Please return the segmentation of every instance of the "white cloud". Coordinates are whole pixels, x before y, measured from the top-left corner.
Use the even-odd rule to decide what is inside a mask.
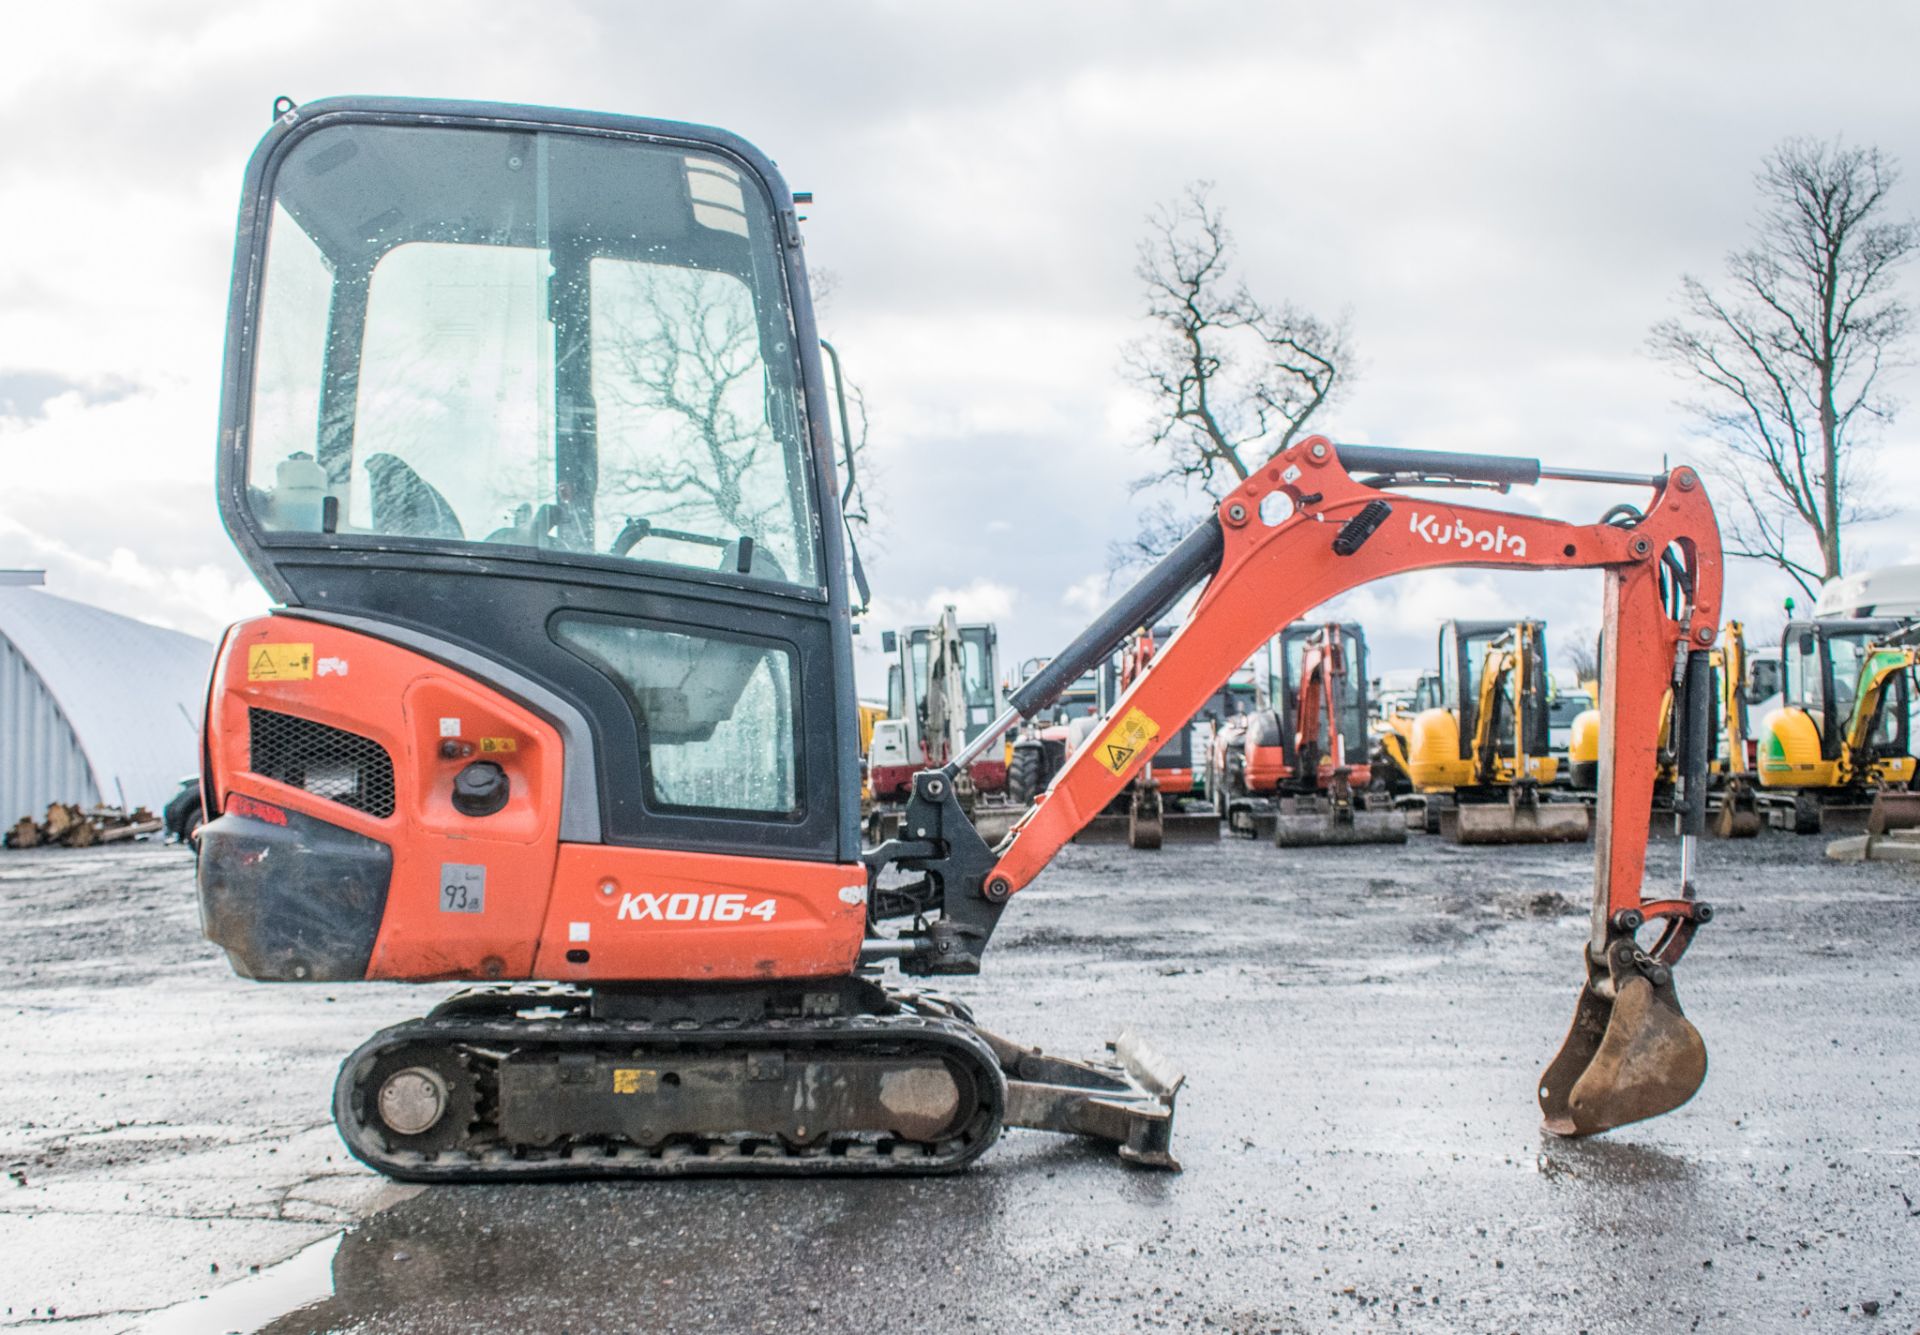
[[[227,274],[240,173],[275,96],[367,91],[511,98],[722,123],[757,140],[817,202],[807,226],[810,260],[838,276],[829,329],[874,411],[874,467],[888,482],[870,555],[875,629],[924,621],[949,599],[1001,625],[1009,659],[1056,650],[1110,599],[1096,568],[1135,524],[1142,405],[1117,374],[1118,347],[1141,331],[1133,251],[1144,213],[1192,177],[1216,178],[1255,290],[1331,315],[1350,309],[1364,372],[1325,427],[1342,440],[1541,455],[1590,467],[1642,468],[1706,454],[1671,403],[1679,389],[1640,349],[1685,269],[1710,274],[1747,225],[1753,163],[1782,134],[1843,132],[1920,166],[1920,129],[1905,89],[1920,13],[1830,5],[1836,25],[1870,14],[1875,41],[1811,49],[1785,0],[1743,8],[1739,24],[1698,6],[1613,12],[1490,4],[1394,11],[1298,4],[1104,7],[966,6],[680,7],[667,43],[650,8],[554,0],[532,25],[518,9],[344,0],[326,11],[198,0],[138,5],[70,0],[10,15],[15,60],[0,87],[0,117],[19,127],[0,166],[10,232],[0,252],[0,369],[133,390],[111,404],[77,391],[0,430],[0,563],[46,564],[59,591],[204,632],[262,601],[221,531],[210,496]],[[1346,601],[1373,633],[1378,666],[1426,662],[1442,615],[1546,614],[1556,644],[1598,624],[1595,578],[1413,575]],[[1775,614],[1785,582],[1736,563],[1728,609],[1762,623]],[[1881,450],[1883,491],[1904,498],[1920,483],[1911,412]],[[1920,553],[1906,514],[1856,535],[1860,560],[1899,560]],[[1495,502],[1591,520],[1608,498],[1555,487]],[[879,638],[856,640],[865,681]]]
[[[1088,575],[1069,585],[1063,590],[1060,600],[1064,605],[1090,618],[1098,615],[1111,602],[1110,577],[1103,572]]]
[[[998,622],[1011,618],[1020,593],[1013,587],[983,578],[976,578],[959,587],[941,587],[928,594],[921,605],[922,610],[929,619],[936,618],[949,605],[954,606],[961,622]]]

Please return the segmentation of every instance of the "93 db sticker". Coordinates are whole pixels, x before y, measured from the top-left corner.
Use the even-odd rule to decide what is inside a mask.
[[[484,908],[486,869],[483,865],[457,864],[442,864],[440,880],[440,911],[454,913],[482,913]]]
[[[1130,709],[1115,727],[1096,744],[1096,758],[1115,775],[1121,774],[1136,755],[1158,738],[1160,729],[1157,723],[1137,707]]]

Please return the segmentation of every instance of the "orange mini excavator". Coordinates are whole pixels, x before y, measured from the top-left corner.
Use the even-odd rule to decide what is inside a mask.
[[[1005,907],[1266,638],[1304,611],[1364,582],[1421,568],[1600,569],[1605,579],[1600,817],[1591,927],[1573,1030],[1538,1085],[1549,1129],[1576,1136],[1671,1110],[1703,1080],[1705,1049],[1675,998],[1673,967],[1708,912],[1687,877],[1663,898],[1640,889],[1662,693],[1677,676],[1694,745],[1683,762],[1691,829],[1703,821],[1710,650],[1721,609],[1721,550],[1709,498],[1691,468],[1639,476],[1544,468],[1537,460],[1297,442],[1262,466],[1086,632],[1010,695],[1010,707],[946,765],[916,774],[900,838],[862,847],[849,577],[829,404],[794,199],[768,158],[730,133],[631,117],[477,103],[346,99],[280,106],[245,175],[228,330],[217,489],[224,523],[279,607],[229,630],[218,655],[207,708],[200,897],[205,933],[256,980],[467,982],[422,1018],[381,1031],[343,1061],[333,1111],[351,1152],[391,1176],[422,1181],[723,1173],[924,1173],[961,1169],[1011,1124],[1101,1138],[1134,1162],[1167,1165],[1178,1072],[1127,1035],[1109,1063],[1066,1062],[994,1037],[961,1005],[887,980],[976,973]],[[1193,611],[1009,835],[990,848],[954,799],[955,773],[1193,589]],[[1459,484],[1502,489],[1547,478],[1640,487],[1645,507],[1578,525],[1405,493]]]

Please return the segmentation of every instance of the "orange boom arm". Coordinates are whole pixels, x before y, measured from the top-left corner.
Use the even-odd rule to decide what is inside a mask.
[[[1597,569],[1604,573],[1600,766],[1593,909],[1584,985],[1569,1036],[1536,1091],[1550,1132],[1580,1136],[1666,1112],[1691,1097],[1706,1075],[1706,1047],[1679,1007],[1671,970],[1712,908],[1695,900],[1690,880],[1692,836],[1704,828],[1708,656],[1722,607],[1722,552],[1713,510],[1696,472],[1683,466],[1651,477],[1546,470],[1532,460],[1345,447],[1314,436],[1281,453],[1219,503],[1218,513],[1046,668],[1012,694],[1013,710],[972,745],[980,746],[1049,699],[1131,625],[1146,624],[1203,576],[1206,584],[1184,625],[1125,690],[1091,741],[1080,749],[998,848],[986,849],[954,803],[948,771],[923,771],[907,819],[916,841],[869,852],[870,866],[891,862],[929,875],[874,916],[924,916],[937,897],[945,912],[917,934],[868,943],[868,958],[896,954],[910,973],[971,973],[1002,908],[1146,765],[1169,726],[1181,726],[1260,643],[1316,605],[1378,578],[1429,568]],[[1391,493],[1391,486],[1475,485],[1500,489],[1545,478],[1648,486],[1654,495],[1646,511],[1617,505],[1602,522],[1582,525]],[[1641,891],[1662,701],[1670,685],[1685,702],[1690,741],[1683,771],[1682,873],[1677,894],[1649,899]]]
[[[1330,441],[1314,436],[1285,451],[1224,499],[1217,508],[1225,545],[1219,566],[1185,623],[1122,695],[1095,740],[1080,750],[1014,831],[987,881],[990,892],[1004,896],[1028,885],[1062,847],[1148,762],[1161,728],[1188,718],[1261,642],[1309,610],[1357,586],[1396,574],[1429,568],[1600,569],[1605,573],[1602,682],[1603,743],[1596,886],[1606,916],[1625,908],[1651,916],[1690,914],[1685,904],[1639,897],[1648,827],[1643,815],[1613,821],[1615,812],[1644,813],[1651,802],[1661,701],[1681,648],[1709,649],[1721,609],[1721,547],[1713,509],[1695,472],[1681,466],[1657,482],[1654,503],[1632,528],[1606,523],[1580,525],[1389,493],[1351,477]],[[1662,554],[1671,552],[1691,590],[1677,620],[1664,605],[1660,579]],[[1334,540],[1350,530],[1358,546],[1343,556]],[[1278,506],[1286,517],[1268,524]]]

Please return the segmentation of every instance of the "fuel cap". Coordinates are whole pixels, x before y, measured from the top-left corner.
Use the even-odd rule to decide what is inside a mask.
[[[501,766],[491,761],[478,761],[465,766],[455,777],[452,801],[457,811],[471,817],[488,816],[501,810],[507,804],[511,783]]]

